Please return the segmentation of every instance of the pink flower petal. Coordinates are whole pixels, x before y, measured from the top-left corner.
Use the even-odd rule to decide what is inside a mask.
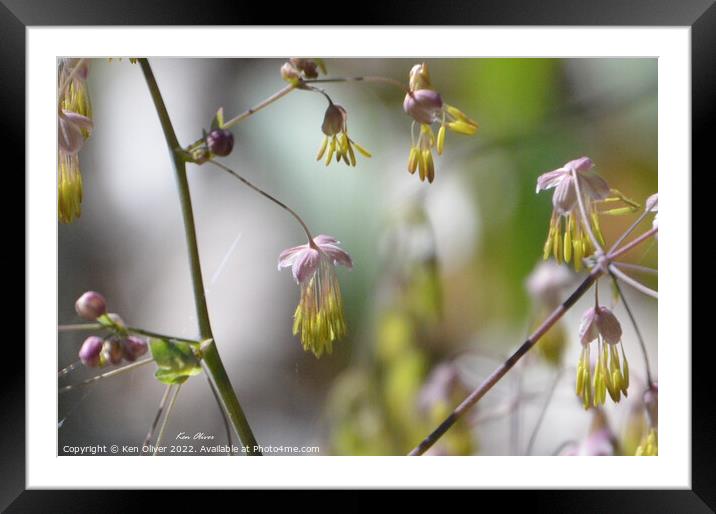
[[[308,248],[299,254],[293,262],[292,271],[295,280],[299,283],[301,283],[313,276],[320,261],[320,256],[319,252],[311,248]]]
[[[565,169],[560,168],[552,171],[547,172],[539,176],[537,180],[537,187],[536,192],[539,193],[540,191],[555,187],[559,184],[561,180],[565,178],[568,174]]]
[[[320,234],[313,239],[316,244],[320,246],[320,245],[327,244],[336,244],[340,243],[333,237],[328,235]]]
[[[278,268],[279,270],[283,268],[292,266],[298,254],[308,248],[308,245],[300,245],[285,250],[281,252],[279,256],[278,263]]]
[[[320,244],[319,246],[322,251],[331,258],[334,264],[340,264],[350,269],[352,268],[352,260],[349,254],[342,249],[337,246],[333,244]]]

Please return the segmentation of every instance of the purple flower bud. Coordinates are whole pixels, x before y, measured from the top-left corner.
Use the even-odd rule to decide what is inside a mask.
[[[147,342],[142,338],[135,336],[129,336],[122,341],[124,353],[124,358],[128,361],[132,362],[147,352],[148,348]]]
[[[106,357],[109,362],[114,365],[118,364],[121,362],[124,355],[123,346],[120,342],[115,340],[116,341],[110,341],[105,349]]]
[[[580,323],[579,334],[582,345],[586,345],[601,336],[605,343],[616,344],[621,340],[622,330],[618,320],[611,310],[604,306],[596,306],[598,307],[588,309],[584,314]]]
[[[75,307],[76,311],[80,317],[89,320],[95,320],[99,317],[107,312],[107,308],[105,298],[99,293],[92,291],[85,292],[76,302]]]
[[[83,342],[78,355],[81,362],[88,367],[97,367],[100,362],[100,354],[104,343],[103,339],[97,336],[90,336]]]
[[[231,131],[223,129],[216,129],[211,131],[206,138],[207,146],[212,153],[219,156],[226,156],[230,154],[233,148],[234,141],[234,137]]]
[[[325,135],[329,136],[333,136],[346,131],[347,113],[345,109],[342,106],[334,104],[330,104],[326,110],[323,123],[322,124],[322,130]]]
[[[443,107],[443,102],[441,96],[438,92],[428,89],[420,89],[406,94],[403,105],[404,111],[420,123],[425,124],[430,124],[440,119],[440,115]]]

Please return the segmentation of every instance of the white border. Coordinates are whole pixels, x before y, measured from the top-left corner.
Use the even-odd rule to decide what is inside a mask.
[[[690,28],[387,28],[64,28],[28,27],[27,32],[27,228],[27,488],[197,487],[202,488],[264,487],[506,487],[539,488],[545,487],[690,488],[691,421],[690,362],[691,358],[690,305]],[[278,56],[295,55],[370,56],[563,57],[658,56],[658,93],[660,213],[660,268],[669,271],[660,275],[660,313],[658,326],[660,339],[659,352],[660,390],[660,456],[655,458],[456,457],[452,458],[350,457],[271,457],[260,459],[241,459],[225,457],[187,457],[145,459],[137,466],[137,457],[93,457],[89,459],[56,456],[56,364],[46,345],[56,339],[57,296],[48,284],[56,284],[56,188],[52,171],[55,167],[55,110],[56,56],[88,56],[160,55],[165,56]],[[179,466],[176,459],[192,459]]]

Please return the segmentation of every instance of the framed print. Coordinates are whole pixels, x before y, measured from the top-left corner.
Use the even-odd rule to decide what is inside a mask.
[[[74,489],[419,489],[531,489],[532,505],[569,511],[579,493],[593,510],[707,511],[714,507],[712,413],[703,345],[691,344],[691,169],[706,160],[705,128],[713,117],[714,6],[694,0],[674,11],[658,1],[627,11],[617,2],[576,12],[561,2],[480,6],[458,1],[438,13],[427,2],[411,4],[410,15],[367,7],[354,26],[249,26],[259,15],[167,6],[83,10],[71,2],[5,2],[1,8],[7,148],[19,148],[25,127],[26,345],[11,348],[26,373],[7,372],[6,437],[1,438],[8,479],[2,486],[10,511],[72,510]],[[94,492],[83,500],[98,508],[113,497],[122,510],[134,508],[131,494]]]

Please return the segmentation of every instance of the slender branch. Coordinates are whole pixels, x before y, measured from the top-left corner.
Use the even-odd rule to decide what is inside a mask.
[[[78,387],[90,384],[105,378],[108,378],[131,370],[149,363],[153,362],[153,358],[148,358],[148,359],[137,361],[133,363],[122,367],[85,380],[77,384],[70,385],[60,388],[58,392],[61,394],[69,391]]]
[[[291,208],[284,203],[274,197],[253,184],[236,172],[219,162],[212,159],[209,159],[208,161],[240,181],[252,189],[290,213],[299,223],[308,237],[309,243],[313,243],[313,238],[309,229],[301,217]]]
[[[234,456],[233,444],[231,428],[227,417],[224,410],[221,405],[221,401],[217,391],[212,382],[207,376],[207,381],[210,387],[212,393],[216,401],[219,406],[219,411],[221,415],[225,430],[227,439],[227,443],[229,448],[229,455]]]
[[[614,260],[650,238],[658,233],[658,227],[655,227],[647,231],[617,250],[610,252],[608,256],[610,260]]]
[[[591,272],[569,297],[551,313],[549,317],[531,334],[523,344],[478,387],[430,434],[416,447],[408,454],[412,456],[422,455],[438,440],[503,377],[539,340],[590,288],[603,271],[601,267],[595,267]]]
[[[334,78],[312,79],[306,79],[302,81],[307,84],[320,83],[329,83],[352,82],[368,82],[388,84],[396,87],[407,93],[410,90],[404,84],[399,81],[387,77],[377,76],[362,76],[360,77],[344,77]]]
[[[200,341],[172,336],[159,333],[147,330],[134,327],[126,327],[126,330],[129,332],[148,337],[188,343],[196,345],[200,344]]]
[[[634,315],[622,291],[617,279],[610,268],[610,274],[618,294],[624,305],[640,344],[645,364],[645,369],[648,386],[647,388],[652,387],[653,383],[652,375],[647,350],[646,345]]]
[[[253,107],[225,122],[223,128],[227,129],[233,127],[241,121],[247,118],[278,100],[297,88],[292,84],[283,88]]]
[[[649,214],[649,210],[644,210],[636,220],[628,227],[626,231],[624,231],[614,244],[613,244],[609,250],[609,254],[615,251],[619,246],[633,231],[645,217]]]
[[[69,373],[80,366],[82,364],[81,360],[79,360],[58,371],[58,378],[59,378]]]
[[[635,289],[643,293],[656,299],[658,299],[658,292],[644,285],[643,284],[627,275],[612,264],[609,264],[609,273],[618,278]]]
[[[186,172],[186,164],[178,151],[180,147],[160,91],[147,58],[140,58],[139,62],[155,106],[172,160],[179,194],[189,256],[195,305],[200,334],[203,339],[213,339],[204,351],[203,363],[207,372],[214,384],[235,430],[243,444],[247,447],[249,455],[260,455],[260,452],[254,450],[258,445],[225,369],[213,338],[206,301],[198,249],[190,192]]]
[[[638,272],[649,274],[658,274],[658,270],[654,268],[649,267],[625,262],[614,262],[613,265],[621,269],[627,269],[632,270]]]
[[[526,455],[531,455],[536,438],[550,404],[554,396],[554,393],[563,373],[564,369],[560,369],[557,373],[552,383],[537,420],[530,437],[526,450]]]
[[[159,451],[159,446],[163,437],[167,423],[176,401],[179,392],[182,384],[178,384],[173,390],[173,393],[163,420],[158,433],[154,451],[153,456],[157,455]]]
[[[105,328],[102,324],[98,323],[82,323],[78,324],[74,324],[58,325],[58,332],[86,331],[90,331],[99,330]]]
[[[228,121],[225,121],[222,128],[229,129],[242,121],[275,102],[297,88],[295,85],[288,85],[270,96],[256,105],[241,113]],[[198,147],[204,143],[204,139],[198,139],[191,144],[188,148],[191,149]]]
[[[173,388],[173,384],[168,384],[166,387],[161,399],[158,409],[153,422],[143,442],[142,448],[146,447],[149,444],[158,424],[162,414],[164,410],[164,407],[170,392]]]

